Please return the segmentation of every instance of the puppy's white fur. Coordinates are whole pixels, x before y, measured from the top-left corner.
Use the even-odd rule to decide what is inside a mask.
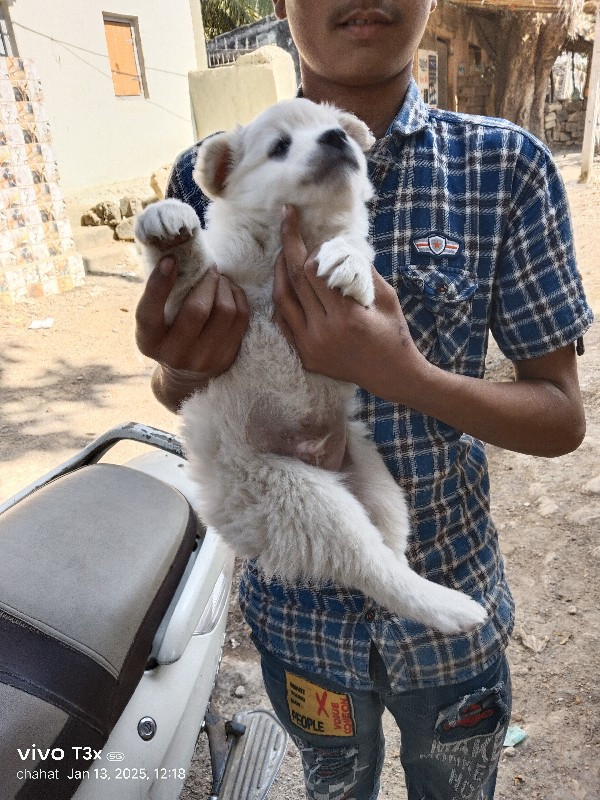
[[[198,512],[242,557],[257,558],[264,572],[286,581],[304,580],[316,585],[330,581],[360,590],[400,616],[411,618],[450,634],[468,630],[484,621],[485,610],[468,596],[422,578],[409,568],[405,555],[409,526],[406,502],[362,424],[353,418],[354,386],[304,371],[297,355],[272,321],[273,268],[280,246],[281,208],[286,202],[298,207],[302,235],[309,252],[318,247],[319,274],[327,277],[328,283],[367,307],[373,302],[372,249],[368,241],[368,217],[365,204],[372,194],[363,153],[374,141],[366,126],[355,117],[332,107],[298,99],[277,104],[246,127],[208,138],[199,148],[194,178],[211,200],[204,232],[192,207],[173,198],[151,205],[136,220],[136,239],[142,244],[150,271],[166,252],[176,256],[180,275],[165,308],[166,321],[171,323],[188,291],[212,264],[245,290],[251,309],[249,327],[233,367],[186,401],[182,408],[183,432],[193,477],[200,487]],[[329,431],[346,423],[350,465],[341,474],[304,463],[303,456],[318,461]],[[298,458],[273,452],[284,438],[293,445]]]

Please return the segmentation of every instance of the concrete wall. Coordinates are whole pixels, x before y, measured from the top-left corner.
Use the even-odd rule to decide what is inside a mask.
[[[280,100],[294,97],[296,92],[296,77],[292,57],[277,46],[270,45],[238,58],[234,65],[198,71],[190,75],[190,91],[195,120],[195,128],[198,140],[218,131],[228,130],[238,124],[246,124],[267,107]]]
[[[199,17],[200,0],[85,0],[12,0],[9,10],[20,57],[35,59],[42,83],[63,189],[120,181],[148,174],[190,144],[193,139],[187,72],[205,67],[204,45]],[[148,96],[120,98],[114,94],[103,23],[103,13],[137,18]]]
[[[298,51],[292,39],[287,19],[278,20],[274,14],[261,20],[215,37],[207,43],[207,51],[209,66],[217,66],[235,61],[239,55],[270,44],[278,46],[290,54],[294,62],[297,85],[301,82]]]
[[[483,93],[487,98],[487,102],[480,103],[481,85],[489,83],[489,60],[471,16],[464,10],[444,0],[440,0],[436,9],[431,15],[419,48],[440,52],[442,42],[447,49],[447,97],[439,105],[450,110],[471,113],[491,113],[489,90]],[[473,65],[469,45],[473,45],[481,49],[482,64],[477,66]]]

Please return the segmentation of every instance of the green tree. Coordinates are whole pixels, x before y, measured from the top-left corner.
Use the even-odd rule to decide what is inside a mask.
[[[238,27],[254,22],[272,13],[273,9],[272,0],[200,0],[206,37],[209,39]]]

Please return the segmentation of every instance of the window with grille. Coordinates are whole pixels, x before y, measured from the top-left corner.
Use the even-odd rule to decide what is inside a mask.
[[[141,64],[141,54],[136,20],[126,18],[104,15],[104,26],[111,72],[115,94],[119,97],[145,96],[144,79]]]
[[[0,2],[0,57],[14,56],[18,55],[14,41],[7,4],[4,2]]]

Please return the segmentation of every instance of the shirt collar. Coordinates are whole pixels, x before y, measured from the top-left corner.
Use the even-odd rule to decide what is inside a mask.
[[[429,113],[427,107],[421,98],[417,85],[413,77],[411,80],[402,104],[394,120],[393,120],[386,133],[386,137],[395,134],[404,137],[413,135],[425,128],[429,123]]]
[[[427,107],[421,98],[417,85],[413,77],[411,80],[402,104],[396,116],[390,125],[383,139],[394,134],[405,137],[415,134],[426,127],[429,122],[429,116]],[[302,86],[298,86],[296,97],[304,97],[303,93]]]

